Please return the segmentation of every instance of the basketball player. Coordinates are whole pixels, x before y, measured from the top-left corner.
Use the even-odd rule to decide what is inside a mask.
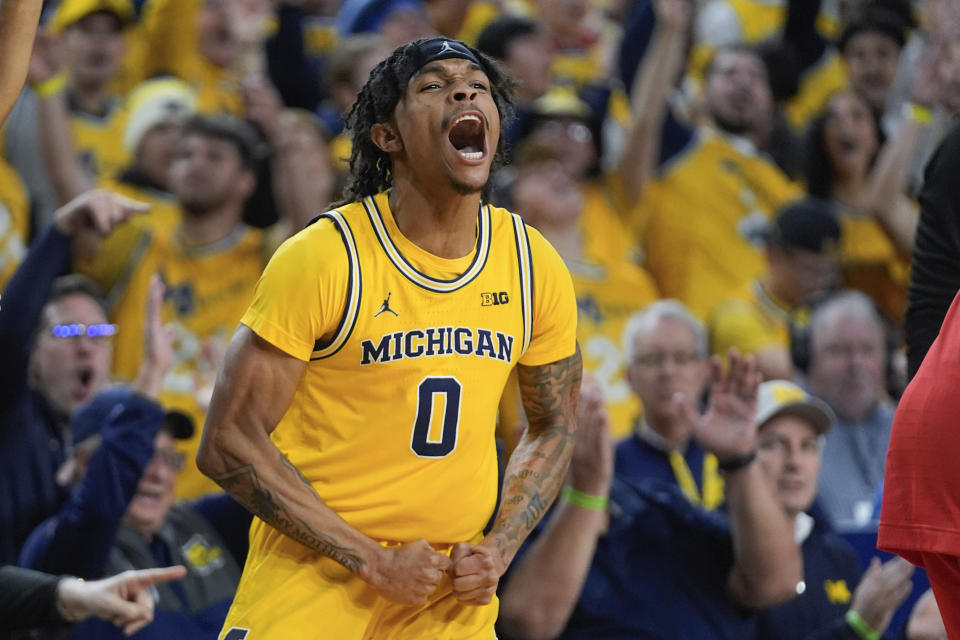
[[[348,118],[353,138],[348,202],[326,214],[281,246],[264,272],[251,305],[234,336],[215,390],[198,459],[199,467],[256,514],[246,568],[221,638],[226,640],[316,637],[344,639],[493,639],[498,607],[493,591],[517,549],[553,499],[567,471],[573,443],[582,362],[575,343],[576,308],[572,281],[558,254],[517,216],[484,204],[480,197],[500,148],[501,119],[510,105],[511,80],[489,59],[458,41],[434,38],[402,45],[373,70]],[[486,536],[481,532],[497,508],[498,481],[494,435],[497,407],[507,376],[516,367],[529,426],[507,465],[500,509]]]

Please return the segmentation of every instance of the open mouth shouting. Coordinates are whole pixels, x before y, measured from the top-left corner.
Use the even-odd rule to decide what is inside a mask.
[[[469,163],[481,163],[487,155],[486,134],[486,121],[482,114],[476,111],[470,111],[461,113],[455,117],[448,131],[448,139],[461,158]]]

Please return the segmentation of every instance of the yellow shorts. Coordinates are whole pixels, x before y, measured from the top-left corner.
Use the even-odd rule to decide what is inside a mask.
[[[453,596],[451,579],[447,575],[428,602],[420,607],[399,604],[381,597],[375,589],[338,563],[295,542],[256,519],[253,528],[264,527],[250,537],[267,543],[251,549],[237,593],[220,636],[220,640],[286,640],[309,639],[358,640],[495,640],[494,626],[498,613],[498,599],[485,606],[463,605]],[[450,549],[437,549],[448,554]]]

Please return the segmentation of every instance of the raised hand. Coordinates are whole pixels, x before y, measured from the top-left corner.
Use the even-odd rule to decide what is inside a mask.
[[[578,425],[571,465],[571,480],[573,488],[579,491],[593,495],[607,495],[613,472],[613,446],[610,433],[609,416],[606,410],[602,388],[593,376],[586,374],[581,385],[580,400],[578,407]]]
[[[437,552],[424,540],[417,540],[400,546],[383,548],[376,563],[369,570],[361,573],[361,577],[377,589],[383,597],[399,603],[411,605],[422,605],[436,590],[451,565],[450,558]]]
[[[278,91],[265,74],[259,73],[254,73],[246,76],[243,81],[242,86],[245,103],[245,112],[246,118],[257,125],[266,137],[271,147],[277,148],[286,142],[285,137],[287,131],[282,118],[284,107],[281,96]]]
[[[911,579],[915,568],[907,561],[898,557],[893,558],[882,564],[879,558],[874,557],[853,595],[851,606],[870,627],[882,635],[889,625],[895,611],[911,593],[913,587]]]
[[[685,34],[688,32],[693,16],[693,8],[690,0],[657,0],[653,3],[658,26],[661,26],[671,31]]]
[[[67,235],[74,236],[80,233],[91,233],[104,238],[115,228],[130,219],[134,215],[148,211],[150,206],[104,189],[94,189],[78,196],[54,212],[54,223],[61,232]]]
[[[173,324],[163,325],[162,320],[163,301],[165,288],[159,274],[154,274],[151,279],[146,308],[144,338],[144,356],[134,387],[145,395],[156,398],[161,392],[164,378],[173,365],[174,353],[175,330]]]
[[[78,621],[90,616],[96,616],[123,628],[124,634],[128,636],[143,628],[153,620],[154,602],[149,590],[154,584],[180,579],[187,573],[183,565],[164,568],[130,571],[99,581],[83,582],[72,579],[65,579],[58,585],[58,604],[69,620]]]
[[[27,78],[30,84],[36,85],[51,79],[59,73],[62,69],[63,53],[60,39],[48,32],[41,30],[36,36],[33,49],[29,63]]]
[[[742,356],[735,348],[731,348],[728,357],[728,369],[724,372],[719,358],[713,357],[711,364],[713,384],[711,388],[709,407],[703,416],[698,415],[694,404],[696,400],[678,393],[674,400],[692,425],[695,439],[704,447],[713,453],[722,461],[746,455],[755,449],[756,433],[755,417],[758,387],[762,380],[762,375],[758,372],[752,355]]]
[[[499,554],[489,547],[462,542],[455,545],[451,554],[452,565],[450,571],[453,577],[453,591],[458,600],[466,604],[483,605],[490,603],[505,569],[498,560]]]

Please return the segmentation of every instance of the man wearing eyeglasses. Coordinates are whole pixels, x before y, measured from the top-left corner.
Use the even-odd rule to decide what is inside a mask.
[[[169,411],[129,387],[115,386],[99,393],[75,412],[71,421],[76,442],[73,454],[58,472],[58,482],[70,486],[74,491],[59,512],[36,528],[25,544],[18,563],[24,567],[93,580],[130,569],[151,569],[179,563],[187,568],[186,576],[177,584],[158,586],[155,621],[136,637],[146,638],[210,638],[220,630],[237,586],[251,515],[230,497],[218,493],[193,502],[174,502],[176,475],[186,462],[174,443],[194,436],[193,420],[180,411]],[[106,631],[108,625],[90,620],[72,631],[71,639],[121,637],[121,630]]]
[[[661,300],[650,305],[627,320],[623,335],[624,349],[627,361],[627,380],[643,407],[642,415],[636,418],[633,434],[617,444],[615,466],[617,474],[631,479],[656,478],[679,486],[688,499],[710,511],[723,503],[723,484],[717,458],[697,443],[693,436],[693,426],[677,401],[678,394],[697,405],[706,388],[710,376],[706,332],[704,327],[683,304],[675,300]]]
[[[118,329],[107,323],[105,305],[92,284],[78,277],[57,278],[70,271],[72,241],[84,236],[104,235],[142,208],[138,203],[100,190],[84,194],[58,210],[54,224],[40,234],[3,293],[3,309],[0,313],[0,524],[0,562],[13,563],[26,536],[41,520],[55,512],[67,495],[53,480],[57,469],[69,455],[72,444],[68,418],[76,408],[106,386],[110,380],[112,355],[111,336]]]

